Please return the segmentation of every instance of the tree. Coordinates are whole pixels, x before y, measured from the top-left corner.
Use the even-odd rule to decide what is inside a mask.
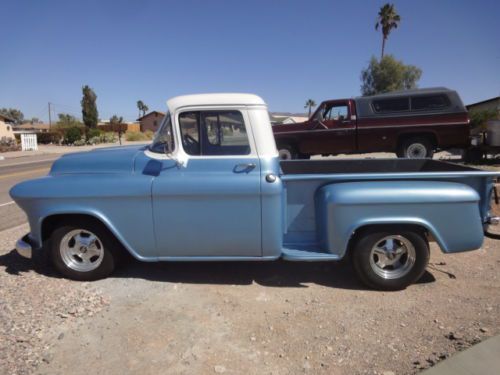
[[[123,117],[118,117],[117,115],[113,115],[110,119],[110,123],[112,130],[118,133],[118,137],[120,145],[122,144],[121,138],[126,129],[126,124],[123,123]]]
[[[83,122],[87,128],[96,128],[98,121],[98,112],[96,102],[97,97],[94,91],[86,84],[82,89],[83,96],[81,101]]]
[[[469,111],[470,125],[472,129],[478,129],[481,131],[486,131],[486,125],[487,121],[497,118],[498,114],[496,110],[493,109],[477,110],[478,109]]]
[[[308,99],[305,104],[304,107],[306,110],[308,107],[308,115],[310,118],[311,114],[312,108],[316,106],[316,102],[312,99]]]
[[[24,115],[20,110],[12,108],[1,108],[0,110],[0,114],[5,116],[12,120],[13,120],[14,124],[22,124],[24,119]]]
[[[77,127],[81,127],[82,125],[81,121],[79,120],[74,116],[69,114],[63,113],[59,113],[58,116],[58,120],[56,124],[57,127],[62,128]]]
[[[139,112],[138,117],[141,117],[141,112],[143,111],[144,103],[140,100],[138,100],[137,103],[137,107]]]
[[[386,55],[378,62],[376,58],[372,57],[367,68],[361,71],[361,77],[362,83],[361,88],[362,96],[371,95],[393,91],[416,88],[423,71],[417,67],[412,65],[406,65],[401,61],[396,60],[392,55]]]
[[[381,28],[383,38],[382,42],[381,59],[382,60],[384,56],[385,43],[392,29],[397,28],[400,22],[401,18],[397,13],[395,8],[393,4],[387,3],[381,7],[379,11],[375,28],[377,30]]]
[[[138,102],[137,100],[137,105],[139,112],[139,117],[141,117],[141,113],[142,111],[142,116],[146,115],[145,114],[149,109],[147,105],[145,105],[143,101],[139,100]]]

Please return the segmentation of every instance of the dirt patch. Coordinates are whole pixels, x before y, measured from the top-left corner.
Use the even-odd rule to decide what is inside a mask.
[[[46,270],[32,270],[29,262],[12,253],[11,246],[3,245],[0,256],[1,310],[2,335],[9,338],[1,341],[0,373],[73,374],[77,375],[138,373],[145,374],[221,374],[286,374],[295,373],[328,374],[414,374],[492,335],[500,334],[500,242],[488,239],[480,251],[444,256],[433,244],[430,267],[420,282],[400,292],[379,292],[365,289],[354,277],[349,265],[333,263],[168,263],[154,264],[132,261],[126,264],[111,278],[93,283],[77,283],[57,278]]]
[[[98,312],[106,305],[106,301],[96,287],[89,284],[74,282],[60,278],[49,269],[41,265],[33,269],[32,265],[12,250],[12,245],[15,241],[19,229],[2,232],[2,247],[0,254],[0,374],[32,374],[42,362],[48,363],[52,358],[51,349],[58,339],[62,339],[69,326],[76,324],[83,324],[84,319],[92,316]],[[23,226],[22,231],[28,232],[27,226]]]

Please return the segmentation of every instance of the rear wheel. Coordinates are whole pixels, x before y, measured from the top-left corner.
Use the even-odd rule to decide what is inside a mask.
[[[415,231],[405,230],[374,228],[361,234],[354,246],[352,256],[353,265],[357,275],[363,283],[372,288],[383,290],[402,290],[419,279],[425,271],[429,260],[429,248],[427,242],[422,234]]]
[[[397,153],[398,157],[403,158],[417,159],[426,158],[432,158],[434,153],[433,145],[428,138],[422,137],[414,137],[402,141]]]
[[[77,220],[65,223],[54,230],[51,235],[49,242],[49,252],[52,263],[59,272],[66,277],[71,279],[85,281],[91,281],[104,278],[111,274],[114,269],[116,260],[117,242],[113,236],[101,225],[92,221]]]

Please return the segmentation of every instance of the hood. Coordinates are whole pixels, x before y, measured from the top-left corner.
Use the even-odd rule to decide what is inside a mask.
[[[147,148],[142,144],[141,146],[136,146],[114,147],[98,149],[91,151],[74,153],[65,155],[52,164],[50,175],[66,174],[95,173],[132,173],[134,165],[134,160],[137,154]]]

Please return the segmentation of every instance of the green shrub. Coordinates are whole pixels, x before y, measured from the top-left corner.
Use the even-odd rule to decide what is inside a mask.
[[[106,132],[101,134],[100,139],[101,143],[113,143],[117,141],[117,137],[116,137],[115,133],[111,132]]]
[[[82,139],[77,140],[74,142],[73,143],[74,146],[83,146],[87,144],[88,143],[84,140],[86,139],[80,138]]]
[[[77,141],[79,141],[82,137],[82,133],[79,127],[71,127],[64,130],[64,143],[67,144],[73,144]]]
[[[155,133],[153,131],[149,130],[148,130],[145,132],[144,133],[149,140],[152,140],[154,136]]]
[[[127,141],[144,141],[149,139],[146,134],[139,132],[127,132],[125,135]]]
[[[38,133],[37,136],[38,143],[43,144],[51,144],[51,143],[55,144],[59,144],[62,139],[62,135],[58,132],[52,131],[54,132]]]
[[[88,130],[87,135],[86,135],[88,140],[92,139],[90,138],[95,138],[95,137],[99,138],[100,137],[102,133],[100,129],[94,128],[92,128]]]

